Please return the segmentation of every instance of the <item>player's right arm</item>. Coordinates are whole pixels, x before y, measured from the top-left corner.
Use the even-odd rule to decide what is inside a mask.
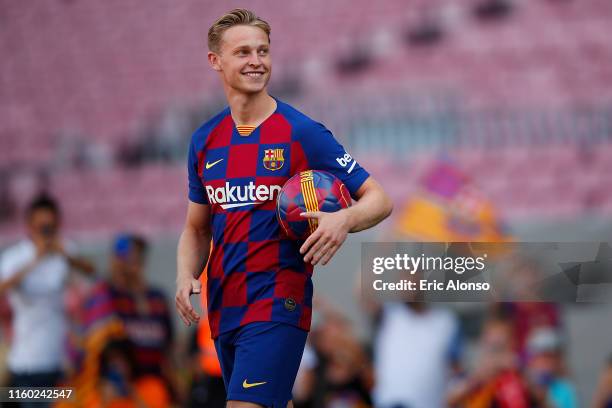
[[[190,301],[190,294],[199,294],[201,290],[201,285],[198,279],[208,260],[211,242],[210,213],[210,206],[189,201],[185,226],[179,240],[177,254],[177,288],[175,300],[177,309],[182,320],[188,326],[199,321],[199,316],[195,311]]]

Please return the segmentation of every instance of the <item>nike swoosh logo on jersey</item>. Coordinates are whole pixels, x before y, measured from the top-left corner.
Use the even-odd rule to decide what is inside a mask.
[[[248,383],[246,379],[245,379],[242,384],[243,388],[247,389],[253,387],[261,385],[266,384],[266,382],[250,383]]]
[[[209,169],[223,160],[223,158],[220,159],[211,163],[207,162],[206,163],[205,167],[207,168],[205,169]]]

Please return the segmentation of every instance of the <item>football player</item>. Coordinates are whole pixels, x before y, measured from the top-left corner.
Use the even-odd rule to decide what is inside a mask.
[[[314,264],[327,264],[345,240],[347,234],[372,227],[388,216],[392,209],[391,201],[379,184],[351,157],[326,128],[289,105],[269,95],[267,89],[272,70],[269,24],[248,10],[236,9],[219,18],[210,28],[208,34],[208,62],[220,77],[229,106],[196,130],[190,143],[188,160],[189,190],[186,222],[178,246],[176,307],[185,324],[197,323],[199,319],[190,302],[190,295],[200,293],[199,275],[207,263],[208,318],[228,395],[228,408],[291,406],[291,392],[310,326],[313,290],[311,278]],[[352,206],[334,213],[310,212],[302,215],[317,219],[318,227],[304,242],[290,240],[281,234],[275,211],[275,200],[285,181],[295,174],[306,169],[326,170],[343,181],[356,203]]]

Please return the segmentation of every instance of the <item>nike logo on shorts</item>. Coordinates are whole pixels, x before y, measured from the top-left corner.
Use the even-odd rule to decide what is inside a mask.
[[[245,379],[242,384],[243,388],[247,389],[253,387],[261,385],[266,384],[266,382],[248,383],[246,379]]]

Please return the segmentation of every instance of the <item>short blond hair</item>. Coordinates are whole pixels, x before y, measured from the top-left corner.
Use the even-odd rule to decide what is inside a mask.
[[[225,14],[215,21],[208,31],[208,47],[210,51],[218,53],[220,49],[221,38],[224,32],[231,27],[239,25],[245,25],[257,27],[263,30],[267,34],[269,42],[270,40],[271,27],[267,22],[255,15],[252,11],[245,9],[237,8]]]

